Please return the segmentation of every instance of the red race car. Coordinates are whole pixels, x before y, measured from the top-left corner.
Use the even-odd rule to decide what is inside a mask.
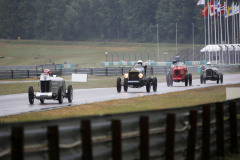
[[[188,86],[188,83],[190,87],[192,84],[192,74],[190,73],[188,73],[188,69],[186,65],[182,62],[177,61],[175,60],[172,65],[169,69],[168,74],[167,72],[166,78],[167,86],[172,86],[173,84],[173,82],[185,82],[185,86]]]

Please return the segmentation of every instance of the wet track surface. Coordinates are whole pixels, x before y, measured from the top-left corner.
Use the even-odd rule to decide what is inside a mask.
[[[193,85],[191,86],[185,87],[184,83],[173,83],[173,87],[167,87],[166,83],[158,83],[157,92],[153,92],[151,87],[151,92],[149,93],[146,92],[146,87],[138,88],[128,88],[128,92],[124,92],[122,87],[122,93],[117,93],[116,87],[110,88],[105,88],[83,89],[78,89],[73,91],[73,103],[68,103],[67,98],[64,99],[63,104],[59,104],[58,101],[49,100],[45,100],[45,104],[41,104],[40,101],[35,99],[33,105],[30,105],[28,99],[28,95],[27,93],[7,95],[0,96],[0,117],[5,116],[18,114],[26,112],[38,111],[51,110],[49,109],[59,108],[78,105],[91,103],[105,101],[109,100],[122,99],[152,95],[167,93],[172,92],[181,91],[200,88],[221,85],[233,84],[240,83],[240,74],[224,74],[224,80],[223,84],[216,84],[216,81],[207,81],[206,84],[200,84],[200,80],[198,79],[193,80]]]

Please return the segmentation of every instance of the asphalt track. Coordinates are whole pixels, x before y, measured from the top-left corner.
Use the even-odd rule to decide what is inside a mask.
[[[40,111],[72,106],[91,103],[119,99],[123,99],[153,95],[187,90],[200,88],[213,86],[220,85],[235,84],[240,83],[240,74],[224,74],[224,80],[223,84],[216,84],[216,81],[209,81],[205,84],[200,84],[200,80],[198,79],[193,80],[193,85],[191,86],[185,87],[184,83],[173,83],[173,87],[167,87],[166,83],[158,83],[157,92],[153,92],[151,87],[151,92],[147,93],[145,87],[139,88],[128,88],[128,92],[124,92],[122,87],[122,93],[117,93],[116,87],[108,88],[104,88],[82,89],[77,89],[73,91],[73,103],[69,103],[65,97],[63,104],[59,104],[58,101],[50,100],[46,100],[44,104],[41,104],[40,101],[35,99],[33,105],[30,105],[28,99],[28,93],[16,94],[6,95],[0,96],[0,117],[11,115],[14,115],[27,112]]]

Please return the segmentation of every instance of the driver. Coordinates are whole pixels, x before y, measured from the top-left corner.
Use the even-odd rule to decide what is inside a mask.
[[[143,63],[142,60],[138,60],[137,64],[140,64],[142,66]]]
[[[207,68],[211,68],[211,62],[207,62]]]
[[[46,73],[50,75],[51,71],[49,69],[45,69],[43,73]]]

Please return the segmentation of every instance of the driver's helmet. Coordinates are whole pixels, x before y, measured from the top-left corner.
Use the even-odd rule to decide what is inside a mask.
[[[50,74],[52,72],[48,69],[45,69],[43,73],[47,73]]]
[[[143,64],[142,60],[138,60],[137,64],[140,64],[142,67],[142,62]]]
[[[207,62],[207,66],[211,66],[211,62]]]

